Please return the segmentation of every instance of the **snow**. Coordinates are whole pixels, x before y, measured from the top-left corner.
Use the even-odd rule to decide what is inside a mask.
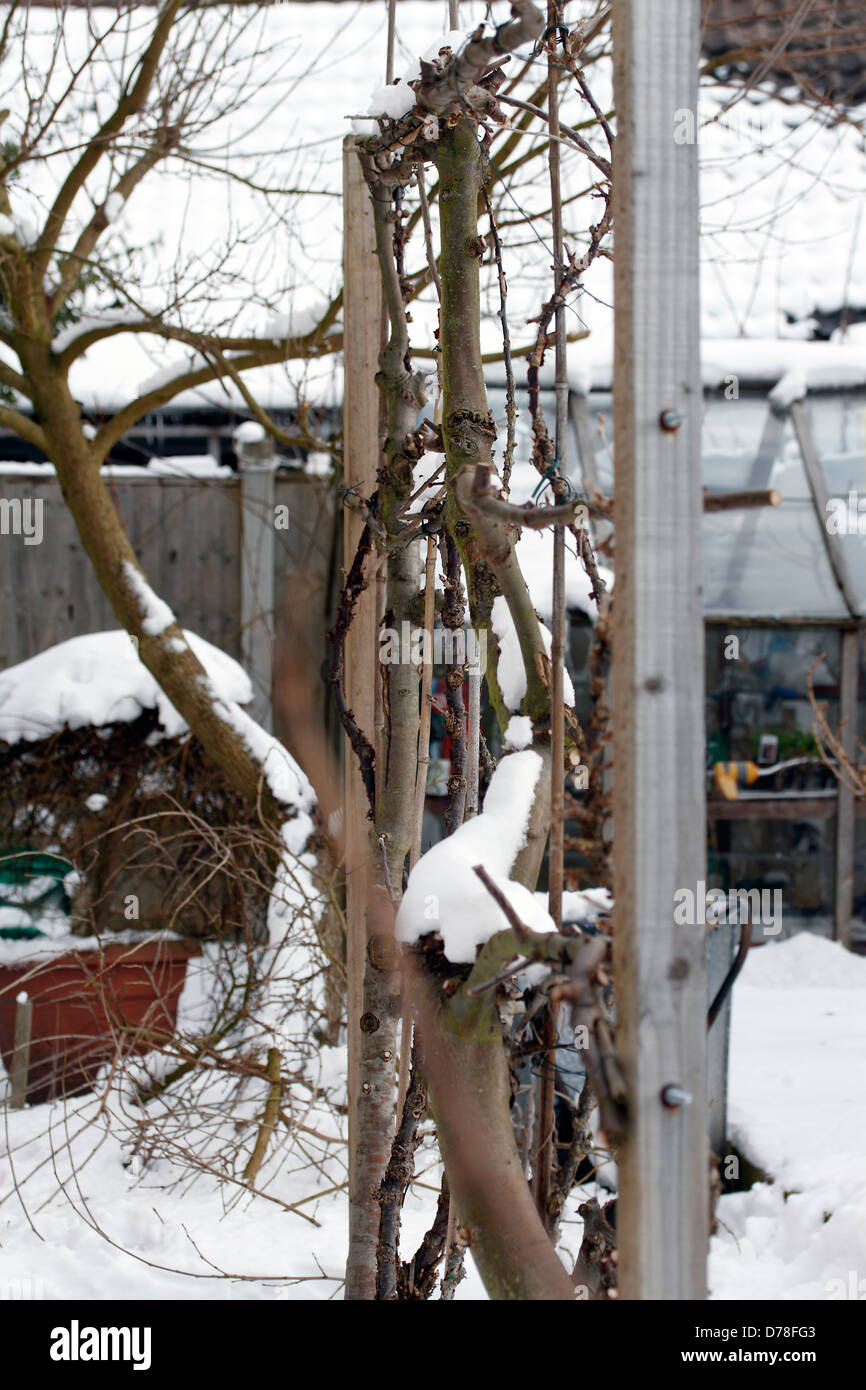
[[[445,956],[454,963],[474,962],[477,948],[497,932],[508,928],[507,920],[474,872],[475,865],[483,865],[494,883],[501,889],[523,922],[534,931],[554,931],[553,920],[531,892],[507,877],[523,844],[542,763],[541,757],[531,750],[504,756],[492,776],[481,813],[459,827],[450,837],[437,843],[418,861],[411,873],[397,916],[397,938],[411,944],[433,931],[441,934]]]
[[[233,438],[237,444],[255,444],[263,442],[268,433],[258,421],[250,420],[242,423],[234,432]]]
[[[426,503],[433,500],[445,481],[444,465],[445,454],[428,451],[414,464],[412,490],[417,495],[407,510],[410,515],[420,514]],[[441,469],[443,470],[434,481],[429,482]]]
[[[497,676],[502,696],[508,710],[517,712],[526,693],[526,672],[517,634],[506,600],[501,595],[494,600],[491,616],[491,625],[499,644]],[[573,707],[575,698],[573,686],[568,672],[564,671],[563,690],[565,702]],[[546,626],[541,622],[541,635],[548,657],[552,649],[552,636]]]
[[[249,699],[237,702],[237,698],[227,693],[225,685],[208,673],[207,682],[207,693],[214,703],[215,712],[238,732],[251,755],[261,764],[266,782],[278,802],[310,812],[314,804],[315,796],[311,785],[295,760],[282,743],[267,732],[240,707],[240,703],[247,703]],[[302,816],[290,823],[293,828],[288,846],[293,854],[301,854],[313,822],[304,831]]]
[[[70,934],[69,919],[59,911],[55,917],[41,914],[37,920],[28,915],[26,922],[14,923],[0,919],[0,926],[21,925],[35,926],[46,935],[20,940],[0,940],[0,964],[14,966],[26,964],[34,966],[47,963],[54,957],[78,952],[89,953],[102,949],[107,945],[135,945],[154,938],[162,940],[182,940],[179,935],[171,931],[148,933],[132,929],[113,930],[108,937],[84,937]]]
[[[0,928],[16,928],[29,927],[33,925],[31,916],[25,909],[5,905],[0,907]]]
[[[595,922],[601,913],[608,914],[612,911],[614,903],[613,896],[607,888],[592,888],[579,891],[564,891],[562,897],[562,914],[564,922]]]
[[[507,751],[519,751],[530,747],[532,742],[532,722],[530,718],[525,716],[512,715],[505,731],[504,745]]]
[[[124,204],[124,199],[118,192],[111,192],[103,205],[106,218],[108,219],[109,223],[115,222],[119,217],[123,210]]]
[[[790,370],[776,385],[770,393],[769,400],[772,406],[779,410],[788,409],[794,402],[803,400],[807,393],[808,387],[807,372],[803,366],[799,365]]]
[[[99,314],[84,314],[74,323],[61,330],[53,341],[52,350],[54,354],[59,354],[87,333],[117,326],[140,323],[142,315],[139,311],[128,308],[115,308],[105,308]]]
[[[839,348],[832,344],[825,345],[830,350],[820,356],[808,350],[813,344],[804,344],[805,351],[797,354],[793,363],[781,378],[770,394],[770,402],[776,409],[783,410],[795,402],[804,398],[809,390],[854,389],[866,386],[866,359],[861,348]]]
[[[217,463],[211,455],[183,455],[152,458],[142,466],[127,464],[103,464],[101,471],[102,476],[142,481],[158,477],[186,478],[199,480],[237,477],[231,467]],[[45,462],[0,461],[0,475],[51,479],[56,476],[53,464]],[[82,430],[87,438],[93,438],[95,432],[91,426],[85,425]]]
[[[295,296],[285,311],[269,317],[260,331],[262,337],[278,343],[291,338],[304,336],[311,332],[320,321],[329,303],[328,299],[321,293],[308,288],[304,296]]]
[[[141,613],[141,631],[148,636],[157,636],[176,623],[176,619],[171,609],[149,586],[138,568],[128,560],[124,560],[122,568],[126,581],[138,599]]]
[[[385,118],[389,120],[399,120],[410,112],[415,103],[415,93],[404,80],[398,80],[394,85],[377,88],[372,94],[367,109],[367,115],[376,118]]]
[[[457,54],[474,31],[470,29],[465,31],[459,30],[449,30],[443,36],[430,42],[426,47],[421,50],[421,58],[431,62],[438,58],[442,49],[450,48],[453,53]],[[415,70],[409,70],[406,75],[409,81],[420,75],[420,66]]]
[[[205,1173],[192,1183],[181,1163],[165,1157],[133,1161],[128,1101],[110,1123],[99,1114],[100,1096],[6,1112],[6,1154],[0,1157],[0,1279],[27,1278],[48,1299],[182,1299],[282,1301],[339,1298],[346,1251],[349,1208],[345,1192],[345,1118],[332,1108],[345,1103],[345,1047],[322,1046],[308,1073],[308,1089],[292,1087],[306,1126],[338,1142],[325,1144],[321,1171],[301,1161],[296,1147],[268,1159],[269,1195],[304,1206],[278,1213],[268,1197],[240,1194]],[[839,1298],[866,1275],[866,1096],[860,1081],[866,1046],[866,961],[818,937],[805,934],[754,949],[734,990],[730,1109],[733,1137],[750,1158],[768,1167],[772,1181],[721,1198],[709,1261],[710,1298],[748,1303],[773,1300],[811,1302]],[[403,1251],[412,1251],[430,1222],[433,1193],[413,1183],[404,1210]],[[208,959],[191,962],[179,1012],[179,1027],[189,1027],[207,982]],[[210,1129],[217,1103],[236,1092],[235,1077],[213,1080],[204,1115]],[[486,1299],[470,1258],[458,1301]],[[569,1200],[568,1240],[579,1243],[580,1223],[575,1212],[587,1189],[577,1189]],[[240,1120],[262,1114],[258,1093],[232,1105]],[[437,1170],[422,1146],[423,1169],[422,1182],[434,1183]],[[79,1167],[78,1183],[68,1181],[71,1148]],[[12,1164],[33,1228],[12,1187]],[[0,959],[10,947],[32,949],[33,942],[0,943]],[[215,1279],[213,1265],[245,1279]],[[51,1125],[53,1163],[44,1163]],[[43,954],[56,950],[56,943],[41,943]]]
[[[866,1054],[866,960],[816,935],[804,933],[752,950],[734,990],[728,1133],[738,1149],[767,1172],[773,1181],[721,1197],[718,1209],[720,1226],[710,1248],[709,1279],[712,1298],[818,1300],[840,1296],[838,1280],[848,1284],[850,1270],[866,1277],[866,1100],[863,1085],[863,1059]]]
[[[171,383],[176,379],[207,365],[207,359],[198,352],[190,352],[184,357],[165,364],[137,384],[137,394],[144,395],[160,390]]]
[[[334,463],[331,455],[324,452],[309,452],[304,465],[304,472],[313,477],[327,478],[331,476],[334,467]]]
[[[379,87],[373,91],[366,109],[368,116],[379,119],[398,120],[408,114],[416,103],[415,90],[408,84],[419,81],[421,73],[420,62],[417,57],[393,84]],[[429,43],[420,51],[420,58],[432,62],[439,59],[441,50],[450,48],[454,52],[458,52],[472,32],[450,31],[443,36]],[[354,119],[353,126],[357,134],[377,134],[377,125]]]
[[[553,552],[553,531],[549,528],[541,531],[524,528],[516,548],[518,561],[530,592],[534,606],[540,617],[548,623],[552,620]],[[583,611],[593,622],[597,614],[597,604],[590,596],[591,584],[582,562],[575,551],[573,538],[566,537],[564,575],[566,604],[569,609]],[[603,565],[599,565],[599,575],[608,590],[613,589],[613,573]]]
[[[126,631],[117,630],[74,637],[0,673],[0,739],[10,743],[43,738],[65,726],[73,729],[135,720],[143,710],[156,708],[164,734],[177,737],[188,727],[139,659]],[[252,698],[252,683],[237,662],[188,630],[184,636],[223,699],[247,704]]]
[[[853,343],[818,342],[783,339],[756,338],[731,340],[705,341],[702,347],[702,374],[705,387],[720,389],[733,372],[741,384],[781,383],[781,379],[795,372],[803,373],[809,386],[814,388],[849,387],[866,385],[866,362],[862,348]]]

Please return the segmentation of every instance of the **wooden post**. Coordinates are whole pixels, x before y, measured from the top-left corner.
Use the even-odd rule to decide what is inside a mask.
[[[852,922],[855,838],[855,798],[852,790],[841,778],[838,782],[836,814],[836,856],[834,886],[834,938],[850,950]],[[839,721],[842,726],[840,740],[843,751],[856,762],[860,631],[856,629],[846,629],[841,634],[841,659]]]
[[[273,727],[272,683],[275,603],[274,578],[275,521],[274,500],[274,476],[276,464],[272,437],[253,422],[240,428],[235,437],[241,478],[241,622],[242,662],[253,684],[252,717],[270,732]]]
[[[347,488],[357,487],[367,497],[375,490],[380,450],[380,393],[376,383],[382,326],[382,295],[369,195],[355,149],[354,137],[344,140],[344,412],[344,481]],[[365,1232],[371,1220],[371,1207],[357,1160],[360,1044],[370,896],[370,851],[368,805],[353,752],[345,743],[343,793],[346,862],[348,1098],[350,1244]],[[361,729],[373,740],[375,717],[375,693],[379,682],[375,558],[369,558],[368,588],[361,594],[346,642],[344,675],[347,700]],[[347,572],[352,563],[364,522],[357,512],[343,508],[344,567]],[[356,1283],[345,1291],[347,1298],[375,1298],[375,1283],[364,1289]]]
[[[29,1076],[33,1005],[26,992],[21,992],[16,998],[16,1008],[13,1055],[11,1077],[11,1108],[23,1109],[26,1103],[28,1080]]]
[[[618,1016],[617,1044],[628,1087],[628,1131],[617,1155],[620,1181],[617,1217],[621,1298],[649,1300],[704,1298],[709,1216],[706,1086],[705,902],[697,901],[691,926],[674,924],[675,892],[686,888],[699,897],[705,866],[704,708],[701,535],[702,510],[698,146],[676,141],[677,113],[697,111],[700,0],[616,0],[614,7],[614,74],[617,127],[614,180],[615,270],[615,370],[614,374],[616,585],[613,601],[615,978]]]

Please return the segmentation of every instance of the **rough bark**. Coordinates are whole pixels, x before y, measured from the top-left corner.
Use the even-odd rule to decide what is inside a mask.
[[[421,964],[412,977],[413,1000],[425,1052],[425,1068],[440,1146],[461,1229],[490,1296],[494,1300],[541,1301],[574,1299],[572,1284],[545,1231],[524,1175],[509,1110],[510,1085],[504,1040],[492,989],[470,997],[465,984],[450,1000]],[[484,949],[467,983],[471,986],[494,974],[515,951],[512,934],[504,932]]]

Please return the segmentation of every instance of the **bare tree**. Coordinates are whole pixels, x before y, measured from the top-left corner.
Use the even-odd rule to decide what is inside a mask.
[[[200,12],[170,0],[158,12],[130,9],[77,27],[74,46],[61,18],[39,30],[26,5],[9,6],[0,35],[0,71],[14,72],[0,180],[0,292],[3,304],[1,379],[8,400],[0,406],[0,422],[50,458],[91,562],[122,626],[138,639],[139,656],[229,779],[274,823],[281,818],[262,770],[261,750],[243,712],[219,706],[177,620],[150,592],[99,469],[121,437],[143,418],[185,390],[227,378],[255,405],[241,375],[251,368],[330,353],[339,348],[339,295],[302,330],[267,321],[263,302],[259,331],[239,331],[218,308],[227,299],[235,317],[246,295],[237,261],[257,262],[262,242],[275,231],[273,218],[215,253],[204,265],[187,256],[170,264],[161,283],[147,285],[153,261],[112,238],[113,221],[154,170],[219,173],[255,184],[250,171],[236,172],[216,128],[231,115],[239,119],[261,82],[254,75],[266,58],[263,6]],[[186,350],[186,357],[124,403],[94,431],[84,420],[70,384],[70,372],[85,351],[122,335],[134,335]],[[285,190],[260,189],[265,200],[279,191],[285,218]]]

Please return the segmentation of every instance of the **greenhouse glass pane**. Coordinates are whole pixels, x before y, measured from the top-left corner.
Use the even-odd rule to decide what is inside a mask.
[[[783,502],[779,507],[747,511],[724,512],[705,515],[703,531],[704,557],[704,608],[707,613],[764,617],[845,618],[848,614],[832,574],[817,519],[810,501]]]
[[[702,433],[703,484],[713,492],[735,491],[758,485],[751,478],[765,428],[769,409],[766,396],[762,395],[744,395],[735,400],[728,400],[721,397],[710,397],[706,399]]]
[[[827,706],[827,718],[832,728],[838,723],[840,640],[838,629],[823,627],[747,627],[709,622],[706,629],[706,713],[709,761],[759,761],[763,739],[773,738],[775,749],[771,762],[802,755],[816,758],[816,766],[809,768],[809,784],[800,788],[805,796],[816,786],[833,785],[831,773],[818,758],[813,732],[815,716],[808,692],[807,673],[811,670],[816,699]],[[791,790],[803,780],[804,769],[786,773],[785,789]]]

